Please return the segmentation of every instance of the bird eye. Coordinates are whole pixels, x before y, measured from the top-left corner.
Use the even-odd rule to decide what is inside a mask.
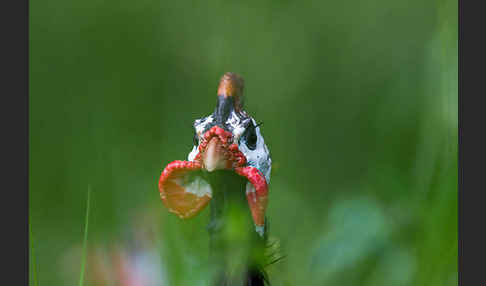
[[[252,123],[251,125],[249,125],[246,131],[245,138],[246,139],[245,142],[247,146],[250,150],[255,150],[258,137],[257,139],[257,137],[255,127]]]
[[[196,132],[195,131],[193,138],[193,142],[194,146],[198,146],[199,142],[198,136]]]

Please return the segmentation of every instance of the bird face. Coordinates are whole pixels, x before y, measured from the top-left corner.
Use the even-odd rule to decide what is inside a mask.
[[[256,228],[257,232],[263,233],[265,211],[267,206],[267,197],[271,168],[271,160],[269,152],[262,135],[259,124],[243,110],[243,80],[237,74],[227,73],[222,77],[218,90],[218,97],[216,109],[211,115],[195,120],[194,125],[194,145],[186,161],[175,161],[168,164],[162,173],[159,182],[159,189],[163,203],[169,210],[182,218],[190,218],[202,210],[212,198],[213,192],[209,183],[205,178],[204,174],[221,170],[229,170],[247,179],[245,193]]]

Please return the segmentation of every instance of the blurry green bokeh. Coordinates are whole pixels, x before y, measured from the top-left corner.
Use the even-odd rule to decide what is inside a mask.
[[[35,264],[30,264],[30,274],[36,268],[39,285],[75,285],[79,279],[80,257],[75,250],[82,244],[88,183],[92,186],[88,246],[113,245],[123,241],[134,217],[146,211],[155,216],[158,248],[164,268],[159,272],[168,285],[203,285],[209,270],[207,266],[208,240],[207,234],[208,210],[191,220],[181,221],[164,208],[160,200],[157,185],[160,172],[169,161],[185,159],[192,147],[193,120],[211,113],[215,107],[217,83],[224,72],[230,71],[240,73],[245,79],[246,110],[257,120],[264,122],[263,133],[273,159],[269,206],[270,235],[279,241],[285,259],[267,268],[273,285],[457,285],[457,39],[457,1],[438,1],[150,1],[67,1],[30,1],[30,178],[29,211],[35,249]]]

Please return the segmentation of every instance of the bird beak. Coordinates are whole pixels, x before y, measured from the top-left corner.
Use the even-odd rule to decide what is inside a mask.
[[[226,154],[226,151],[221,141],[218,137],[212,137],[209,142],[204,153],[201,155],[202,159],[203,167],[209,172],[217,170],[225,169],[231,166],[231,165]]]

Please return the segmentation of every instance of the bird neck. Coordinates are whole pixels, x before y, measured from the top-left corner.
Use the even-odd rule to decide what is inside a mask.
[[[246,194],[246,186],[247,182],[246,178],[242,177],[231,171],[223,170],[207,173],[207,179],[212,189],[212,198],[210,204],[210,222],[207,228],[210,236],[210,259],[215,271],[215,285],[249,285],[248,280],[261,276],[262,283],[252,285],[263,285],[263,273],[261,265],[263,265],[265,242],[265,238],[260,237],[256,232],[248,205]]]

